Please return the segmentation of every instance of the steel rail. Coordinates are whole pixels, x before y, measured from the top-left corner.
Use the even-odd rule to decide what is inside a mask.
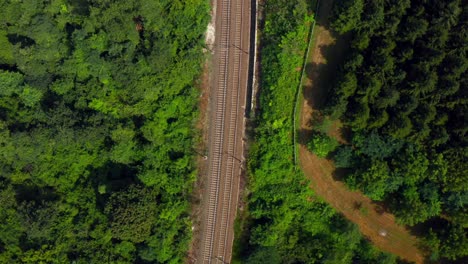
[[[220,44],[221,42],[220,55],[219,72],[223,77],[218,80],[218,86],[216,100],[216,104],[214,126],[214,138],[212,146],[213,152],[211,158],[210,170],[212,173],[210,179],[209,204],[208,208],[207,225],[205,232],[204,262],[211,263],[213,251],[213,246],[217,216],[219,190],[222,160],[222,152],[224,145],[224,137],[223,139],[224,130],[226,106],[227,83],[229,54],[230,28],[230,19],[231,15],[230,4],[230,0],[223,0],[221,8],[222,8],[221,35]]]
[[[243,143],[239,146],[239,136],[244,137],[243,125],[245,127],[245,114],[240,116],[241,108],[245,109],[245,105],[241,106],[241,101],[245,99],[242,92],[248,83],[248,76],[244,85],[243,80],[243,61],[250,53],[243,51],[244,46],[243,27],[247,25],[244,15],[246,0],[215,0],[221,5],[215,15],[220,16],[218,27],[218,39],[216,45],[215,59],[218,65],[216,69],[214,85],[212,92],[214,95],[212,103],[211,138],[209,157],[208,180],[208,188],[205,220],[204,221],[204,238],[202,242],[200,261],[204,263],[218,263],[224,264],[230,260],[232,252],[232,243],[231,226],[233,219],[231,212],[238,200],[231,200],[238,194],[240,182],[238,176],[242,173],[243,151],[244,147]]]
[[[238,116],[241,85],[241,73],[240,69],[242,69],[242,52],[241,54],[242,36],[241,31],[243,19],[242,18],[242,14],[244,14],[244,1],[238,1],[236,7],[236,29],[234,43],[234,47],[238,47],[235,50],[235,61],[234,66],[238,65],[237,70],[235,66],[233,79],[234,87],[236,87],[236,97],[232,96],[232,109],[235,109],[235,112],[231,111],[231,121],[233,121],[234,129],[230,129],[233,131],[233,139],[232,150],[228,149],[232,155],[230,158],[232,166],[231,170],[226,172],[230,174],[228,177],[225,186],[228,186],[229,190],[229,196],[227,199],[227,207],[222,207],[226,209],[225,210],[226,217],[225,222],[226,226],[224,230],[224,241],[223,250],[218,252],[223,252],[223,256],[226,256],[226,246],[228,243],[227,239],[228,239],[227,229],[230,219],[229,213],[231,209],[232,199],[232,194],[233,186],[232,181],[234,177],[234,167],[236,151],[237,142]]]

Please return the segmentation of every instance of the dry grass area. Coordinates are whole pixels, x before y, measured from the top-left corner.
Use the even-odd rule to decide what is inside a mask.
[[[299,153],[301,166],[305,174],[312,182],[311,186],[317,195],[327,202],[348,219],[358,225],[361,232],[367,238],[377,247],[383,251],[395,254],[406,260],[418,263],[424,263],[424,256],[417,247],[417,238],[411,234],[406,228],[397,224],[393,215],[387,212],[380,206],[372,201],[360,192],[351,191],[340,181],[334,179],[335,168],[331,160],[321,159],[307,150],[305,146],[301,145]],[[328,85],[333,79],[337,69],[337,64],[346,51],[346,39],[337,40],[327,28],[327,19],[331,9],[332,1],[322,1],[315,31],[315,43],[311,53],[310,62],[308,66],[308,78],[305,84],[304,97],[301,113],[301,128],[300,139],[302,143],[307,142],[312,126],[310,121],[321,107]],[[341,141],[345,140],[342,136],[339,122],[331,126],[329,134]]]

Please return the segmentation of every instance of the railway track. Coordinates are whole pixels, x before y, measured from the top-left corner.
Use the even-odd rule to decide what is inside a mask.
[[[203,238],[201,242],[199,257],[197,263],[229,263],[231,258],[233,235],[233,223],[237,209],[238,189],[243,157],[244,115],[244,107],[246,99],[248,67],[248,53],[243,50],[248,50],[249,43],[250,15],[250,1],[244,0],[217,0],[217,15],[215,54],[213,62],[216,67],[211,92],[211,111],[210,135],[208,179],[204,219],[202,225]]]
[[[231,98],[231,109],[229,122],[234,128],[229,130],[227,153],[227,165],[225,183],[225,190],[228,190],[228,195],[224,195],[223,205],[222,209],[221,220],[220,239],[221,243],[218,244],[218,250],[224,257],[226,254],[226,245],[228,245],[228,240],[227,228],[229,224],[229,220],[232,201],[233,178],[235,177],[234,172],[234,166],[239,165],[234,156],[236,152],[235,150],[237,141],[237,122],[239,114],[239,95],[241,88],[239,87],[241,83],[240,78],[241,58],[241,54],[239,50],[235,48],[234,57],[234,69],[232,79],[233,86],[238,88],[234,89]],[[235,1],[236,4],[235,19],[238,23],[236,24],[235,33],[233,44],[234,47],[240,47],[241,43],[242,5],[242,1]]]

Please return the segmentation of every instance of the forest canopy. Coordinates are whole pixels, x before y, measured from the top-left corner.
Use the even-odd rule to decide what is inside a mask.
[[[352,188],[361,190],[374,200],[384,202],[400,223],[417,227],[424,236],[424,245],[431,253],[432,260],[445,259],[459,259],[468,255],[468,143],[467,138],[468,122],[468,73],[467,47],[468,7],[464,1],[454,0],[407,0],[403,1],[365,0],[343,0],[336,3],[332,26],[336,32],[347,35],[351,40],[347,58],[341,65],[340,73],[331,88],[327,105],[323,112],[342,121],[351,133],[348,144],[338,147],[334,156],[337,166],[349,170],[345,182]]]
[[[32,0],[16,1],[0,0],[0,263],[11,263],[180,263],[184,257],[190,238],[190,220],[188,214],[188,197],[195,174],[192,148],[195,137],[193,126],[197,113],[197,89],[193,86],[200,73],[203,56],[203,33],[208,22],[209,4],[206,0],[115,1],[59,0],[40,1]]]

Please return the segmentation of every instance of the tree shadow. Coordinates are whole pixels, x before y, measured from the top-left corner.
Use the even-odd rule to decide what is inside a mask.
[[[330,36],[335,40],[335,44],[326,45],[316,44],[315,50],[315,54],[312,54],[313,57],[320,56],[322,61],[321,63],[311,62],[307,63],[305,70],[307,78],[311,80],[310,84],[303,87],[303,95],[309,106],[316,110],[323,110],[330,96],[330,92],[335,84],[340,73],[340,65],[343,61],[348,47],[348,36],[341,36],[333,34]]]
[[[26,201],[46,202],[57,201],[61,196],[56,192],[55,188],[50,187],[48,186],[40,188],[40,187],[34,185],[28,180],[22,185],[15,186],[15,196],[16,200],[20,203]]]
[[[331,91],[336,81],[340,71],[340,67],[348,50],[350,35],[340,35],[331,29],[328,23],[329,17],[327,14],[331,14],[332,3],[329,1],[321,1],[316,19],[312,46],[310,47],[312,52],[305,67],[306,76],[308,80],[302,88],[303,97],[308,107],[312,108],[312,115],[311,119],[307,121],[307,127],[314,127],[322,123],[326,116],[323,111],[325,108],[330,97]],[[298,142],[303,145],[307,145],[313,133],[312,129],[303,128],[298,131]],[[332,176],[335,180],[343,181],[346,174],[349,170],[338,168],[333,171]],[[341,128],[337,131],[345,140],[349,139],[349,133],[345,128]]]
[[[300,145],[306,146],[313,134],[314,133],[313,130],[309,129],[300,128],[298,132],[298,141]]]
[[[312,81],[312,88],[310,85],[303,87],[303,94],[309,105],[316,110],[322,110],[326,103],[329,92],[336,78],[340,63],[342,62],[348,48],[348,44],[350,37],[349,35],[340,35],[332,29],[328,23],[333,5],[330,1],[321,1],[318,10],[316,18],[316,23],[314,31],[314,42],[311,48],[316,53],[312,55],[313,61],[308,63],[307,64],[305,69],[308,79]],[[322,33],[319,38],[316,32],[324,32],[323,30],[328,31],[328,33]],[[320,56],[322,62],[318,63],[316,61],[317,56]]]
[[[353,210],[360,210],[362,207],[362,202],[358,201],[354,201],[353,204]]]
[[[303,90],[303,95],[309,106],[316,110],[322,110],[324,105],[324,100],[329,90],[329,87],[324,87],[325,82],[326,78],[320,74],[327,68],[327,64],[319,64],[308,62],[305,71],[309,80],[312,80],[315,87],[320,87],[320,89],[311,89],[306,86]]]
[[[341,127],[340,129],[339,127],[339,133],[342,138],[347,142],[351,142],[352,138],[352,132],[349,128],[345,127]]]
[[[386,206],[384,202],[375,201],[372,201],[372,203],[374,206],[375,210],[374,210],[377,214],[382,215],[387,212],[391,212],[390,211],[387,205]]]
[[[89,8],[92,4],[86,0],[73,0],[75,1],[70,1],[69,3],[71,7],[71,13],[78,15],[85,16],[89,16],[90,14],[90,10]]]
[[[436,216],[421,223],[416,224],[413,226],[408,226],[408,229],[412,235],[414,235],[420,237],[424,236],[428,234],[428,230],[431,229],[435,230],[435,231],[444,229],[450,222],[449,220],[441,218]]]
[[[335,168],[335,169],[332,173],[332,178],[336,181],[344,181],[346,177],[346,175],[348,175],[350,170],[345,168]]]

